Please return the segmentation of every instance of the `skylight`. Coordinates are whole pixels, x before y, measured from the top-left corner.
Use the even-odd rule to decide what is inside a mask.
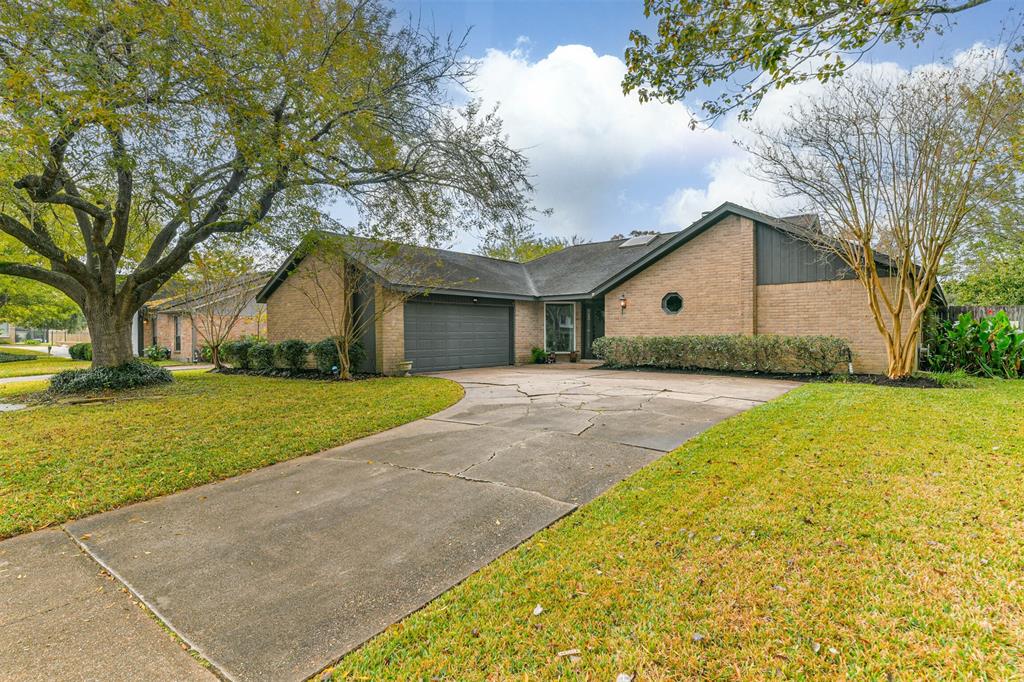
[[[640,246],[648,244],[655,239],[659,235],[641,235],[630,238],[618,246],[621,248],[629,247]]]

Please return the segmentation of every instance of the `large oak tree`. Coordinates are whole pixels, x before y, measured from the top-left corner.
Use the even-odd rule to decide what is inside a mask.
[[[306,223],[338,198],[356,205],[363,223],[387,224],[390,235],[437,236],[451,230],[519,220],[529,208],[525,157],[506,145],[499,120],[471,104],[457,109],[451,101],[472,76],[470,63],[459,56],[460,44],[427,35],[415,26],[401,27],[381,0],[111,0],[49,1],[11,0],[0,5],[0,165],[0,231],[43,259],[41,265],[0,259],[0,274],[36,280],[64,292],[84,310],[93,341],[94,365],[117,365],[131,359],[131,319],[142,304],[188,262],[192,249],[217,235],[257,234]]]

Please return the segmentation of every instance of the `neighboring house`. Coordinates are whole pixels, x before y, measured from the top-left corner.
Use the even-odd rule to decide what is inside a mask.
[[[223,306],[226,297],[235,298],[240,290],[248,299],[241,314],[230,330],[229,339],[233,340],[251,336],[265,338],[267,333],[266,307],[254,299],[270,273],[254,273],[243,278],[223,290],[200,296],[191,296],[172,287],[161,291],[142,308],[139,313],[142,323],[139,333],[139,346],[141,350],[154,345],[169,349],[173,359],[189,362],[198,361],[201,349],[205,344],[201,330],[209,314],[218,315],[217,306]]]
[[[682,231],[572,246],[524,264],[451,251],[422,249],[458,285],[437,287],[385,312],[362,339],[369,356],[368,369],[392,374],[401,359],[413,360],[414,372],[527,363],[535,346],[565,358],[574,350],[584,358],[593,358],[592,343],[598,337],[700,334],[730,334],[831,335],[847,339],[853,350],[856,371],[879,373],[886,369],[886,350],[868,307],[866,291],[842,262],[809,244],[816,222],[807,216],[778,219],[727,202]],[[328,334],[299,290],[304,259],[294,255],[285,262],[256,298],[267,305],[269,341],[297,338],[315,342]],[[415,282],[379,281],[374,300],[417,287]]]
[[[32,340],[53,345],[69,345],[82,342],[89,342],[90,338],[87,329],[71,332],[64,330],[20,327],[8,322],[0,322],[0,344],[14,344]]]

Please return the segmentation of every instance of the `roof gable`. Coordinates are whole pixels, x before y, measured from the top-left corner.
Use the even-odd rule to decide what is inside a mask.
[[[400,244],[399,249],[411,249],[427,258],[435,259],[450,285],[430,288],[438,293],[475,294],[533,300],[557,298],[598,296],[652,264],[730,215],[740,216],[806,239],[824,238],[804,226],[812,223],[808,216],[795,216],[790,219],[781,219],[726,201],[681,231],[658,234],[645,243],[623,248],[624,239],[570,246],[524,264],[456,251]],[[290,256],[258,294],[257,301],[264,303],[302,259],[302,247]],[[388,281],[393,287],[416,288],[416,282]],[[878,255],[879,263],[887,264],[888,259]]]

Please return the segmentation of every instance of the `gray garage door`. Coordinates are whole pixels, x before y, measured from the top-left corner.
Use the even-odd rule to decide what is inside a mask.
[[[405,357],[413,362],[413,371],[419,372],[510,364],[510,307],[498,305],[407,302],[404,311],[405,333]]]

